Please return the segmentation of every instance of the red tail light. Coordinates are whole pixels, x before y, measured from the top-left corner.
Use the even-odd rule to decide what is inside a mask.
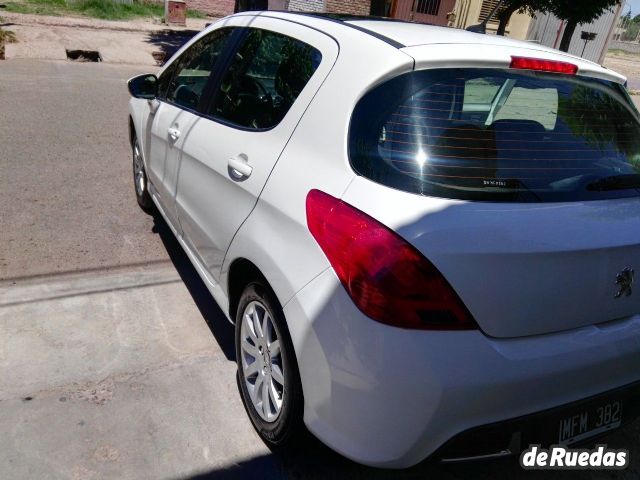
[[[574,75],[577,73],[578,69],[577,65],[565,62],[541,59],[516,56],[512,56],[511,61],[510,68],[516,69],[533,70],[547,72],[569,74]]]
[[[403,328],[438,330],[462,330],[478,328],[470,313],[441,273],[417,250],[395,233],[366,214],[346,203],[318,190],[311,190],[307,196],[306,207],[308,228],[327,257],[345,289],[358,308],[365,314],[379,322]]]

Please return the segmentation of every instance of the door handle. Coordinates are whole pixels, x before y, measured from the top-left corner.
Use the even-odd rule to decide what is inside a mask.
[[[173,127],[169,127],[167,131],[170,138],[173,142],[177,141],[180,136],[181,133],[177,128]]]
[[[246,155],[242,154],[236,157],[228,159],[228,164],[230,168],[231,174],[239,178],[244,177],[248,177],[252,174],[253,167],[249,165]]]

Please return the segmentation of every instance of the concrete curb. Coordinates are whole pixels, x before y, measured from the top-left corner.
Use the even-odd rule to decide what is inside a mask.
[[[140,266],[106,271],[100,270],[64,274],[46,277],[39,277],[23,282],[8,280],[0,282],[0,307],[6,307],[35,302],[122,290],[181,282],[180,276],[169,261],[147,266]]]

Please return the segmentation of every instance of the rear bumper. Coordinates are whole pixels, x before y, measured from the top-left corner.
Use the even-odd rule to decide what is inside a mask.
[[[559,426],[563,420],[570,419],[578,413],[586,412],[595,407],[609,404],[613,402],[621,402],[623,406],[620,425],[610,425],[601,429],[601,433],[570,444],[571,448],[586,444],[591,444],[597,439],[613,430],[629,424],[640,416],[640,381],[581,400],[540,412],[471,429],[457,435],[434,453],[433,457],[445,461],[458,461],[493,458],[520,453],[529,445],[539,445],[546,447],[556,444],[561,444]]]
[[[299,292],[284,308],[299,364],[305,400],[305,424],[318,438],[340,453],[358,462],[381,467],[400,468],[414,465],[433,453],[461,432],[481,426],[529,415],[596,395],[640,380],[640,316],[603,325],[586,327],[566,332],[515,339],[490,339],[478,331],[454,332],[425,332],[404,330],[383,325],[369,319],[355,307],[338,281],[332,269],[328,269]]]

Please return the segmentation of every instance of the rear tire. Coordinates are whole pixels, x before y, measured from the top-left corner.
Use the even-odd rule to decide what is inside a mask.
[[[272,449],[285,447],[304,432],[303,415],[303,398],[300,377],[292,343],[282,309],[270,287],[263,281],[254,281],[247,286],[241,296],[236,316],[236,353],[238,369],[238,383],[244,405],[255,429],[266,444]]]
[[[135,133],[134,133],[131,144],[132,146],[132,156],[133,172],[134,188],[138,204],[145,213],[152,214],[154,211],[154,204],[148,191],[148,181],[139,142]]]

